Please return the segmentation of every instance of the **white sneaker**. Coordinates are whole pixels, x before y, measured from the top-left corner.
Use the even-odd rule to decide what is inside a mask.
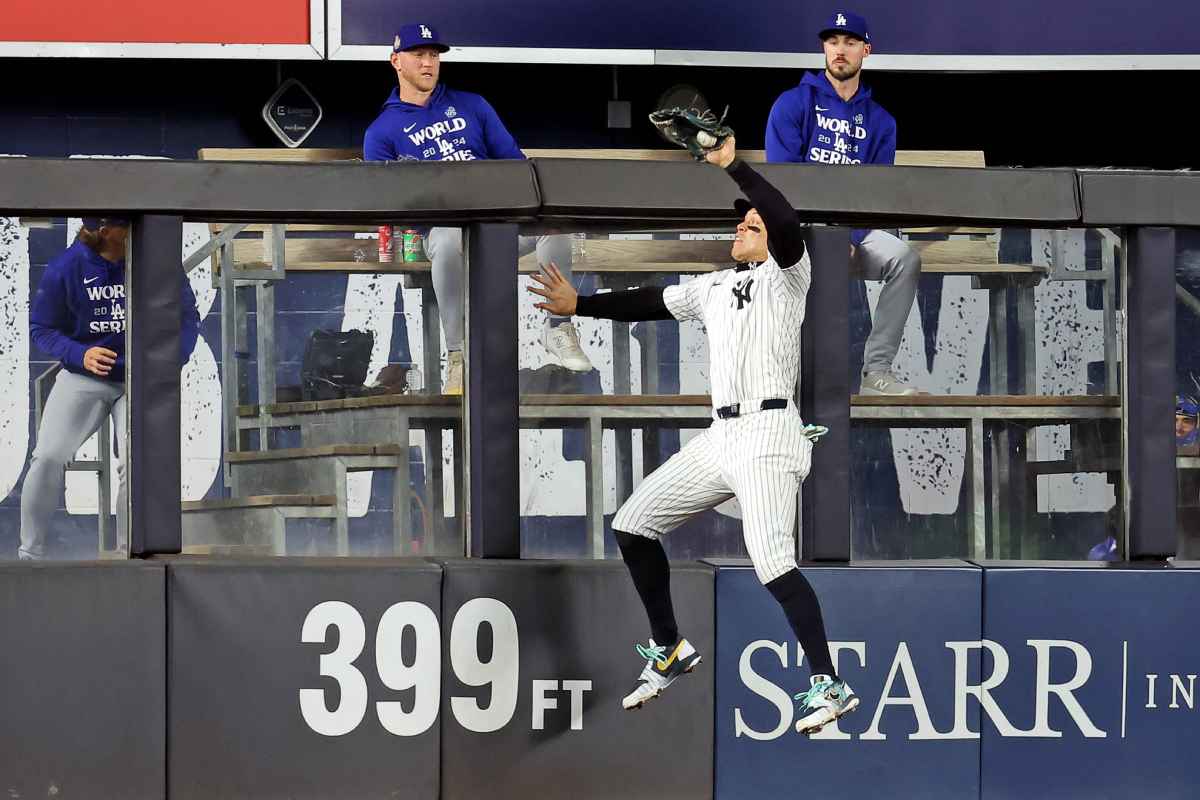
[[[668,653],[668,646],[657,645],[653,639],[649,640],[649,647],[636,645],[637,652],[646,662],[635,687],[622,701],[623,708],[627,710],[636,710],[648,701],[657,697],[678,678],[692,671],[701,662],[701,657],[690,643],[682,637]]]
[[[826,725],[858,707],[860,700],[843,680],[834,681],[827,675],[813,675],[810,680],[811,685],[808,691],[795,696],[801,703],[800,713],[804,715],[795,725],[796,731],[807,736],[817,733]]]
[[[918,394],[916,389],[897,380],[890,371],[875,371],[864,374],[861,383],[860,394],[874,396],[908,396]]]
[[[463,395],[463,354],[460,349],[459,351],[449,351],[447,359],[447,375],[443,392],[446,395]]]
[[[551,361],[569,370],[579,372],[587,372],[593,369],[593,365],[580,347],[578,333],[573,324],[565,323],[553,326],[547,318],[542,330],[541,343],[549,354]]]

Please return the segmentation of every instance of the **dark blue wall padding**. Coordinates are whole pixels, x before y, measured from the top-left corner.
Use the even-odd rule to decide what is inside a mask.
[[[852,650],[841,650],[835,666],[862,700],[858,710],[840,721],[841,740],[829,728],[812,740],[794,732],[791,695],[808,688],[809,670],[807,659],[797,668],[797,643],[777,603],[747,567],[723,566],[717,573],[716,797],[720,800],[759,797],[873,798],[878,797],[969,798],[978,795],[980,740],[965,733],[954,739],[955,717],[954,697],[956,654],[946,642],[976,642],[980,639],[982,570],[962,562],[949,561],[942,567],[802,567],[820,599],[831,647],[840,642],[862,649],[863,660]],[[967,682],[978,683],[979,649],[963,648],[961,656]],[[979,732],[979,705],[967,704],[962,729]],[[928,717],[919,725],[914,700],[919,691]],[[889,675],[895,669],[886,704],[880,709]],[[781,662],[780,647],[786,652],[786,664]]]

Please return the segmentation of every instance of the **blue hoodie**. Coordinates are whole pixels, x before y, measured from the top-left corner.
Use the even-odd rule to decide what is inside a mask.
[[[368,161],[524,159],[524,155],[491,106],[480,95],[453,90],[439,84],[423,107],[400,100],[398,88],[393,89],[380,114],[366,131],[363,147],[364,159]]]
[[[48,264],[31,305],[30,322],[32,340],[41,351],[61,362],[67,371],[99,378],[82,367],[84,354],[90,347],[104,347],[118,353],[116,364],[105,379],[117,382],[124,380],[126,314],[125,310],[124,261],[110,262],[78,240]],[[185,362],[194,349],[198,337],[199,319],[195,296],[185,276],[181,292],[182,311],[181,362]]]
[[[829,164],[894,164],[896,147],[896,124],[894,118],[871,98],[871,89],[863,84],[849,101],[842,100],[823,72],[806,73],[798,86],[781,94],[771,109],[766,130],[766,153],[768,162],[824,163]],[[860,244],[868,231],[855,230],[851,238],[855,245]]]

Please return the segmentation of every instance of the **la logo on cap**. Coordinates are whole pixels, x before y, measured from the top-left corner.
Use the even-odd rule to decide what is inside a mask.
[[[835,23],[838,26],[845,26],[847,23],[847,19],[843,14],[839,13],[837,16]]]
[[[420,25],[420,34],[423,39],[428,39],[432,38],[432,34],[429,28],[424,25]],[[844,24],[843,22],[838,24]]]

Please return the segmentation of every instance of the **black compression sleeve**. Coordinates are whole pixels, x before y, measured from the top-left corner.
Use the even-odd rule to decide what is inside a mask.
[[[761,216],[767,228],[768,236],[768,247],[780,268],[788,268],[799,262],[804,254],[803,227],[796,216],[796,212],[781,192],[743,161],[736,159],[726,170]]]
[[[648,287],[636,289],[589,295],[580,295],[577,299],[576,315],[630,322],[657,320],[668,320],[673,318],[663,302],[663,289],[658,287]]]

